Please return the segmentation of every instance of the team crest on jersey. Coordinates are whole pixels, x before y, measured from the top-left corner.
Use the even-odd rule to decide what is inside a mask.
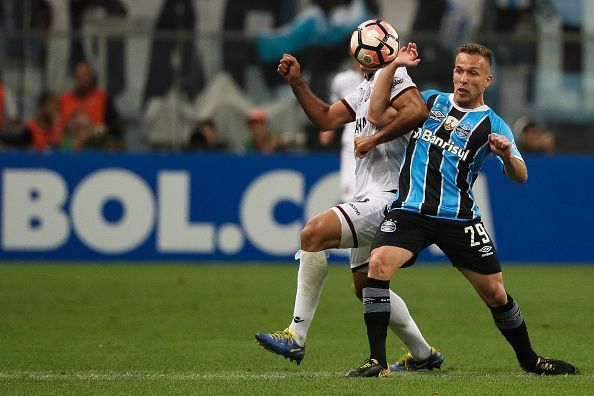
[[[390,233],[395,232],[396,228],[396,224],[394,221],[390,220],[385,220],[382,224],[380,228],[381,231]]]
[[[467,138],[469,137],[471,132],[471,128],[469,124],[463,123],[465,124],[461,124],[456,127],[455,132],[460,138]]]
[[[430,119],[431,119],[440,123],[446,116],[439,110],[431,110],[429,115]]]
[[[445,121],[444,124],[444,128],[449,131],[453,130],[458,124],[459,120],[456,118],[452,116],[448,116]]]

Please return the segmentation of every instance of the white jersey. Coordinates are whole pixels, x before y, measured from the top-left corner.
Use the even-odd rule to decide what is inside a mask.
[[[342,133],[341,144],[340,175],[341,198],[344,202],[351,201],[354,197],[356,185],[355,178],[355,169],[356,165],[354,151],[354,143],[355,123],[352,122],[345,125]],[[333,103],[353,92],[364,79],[361,73],[353,69],[349,69],[335,75],[331,83],[330,98],[330,102]]]
[[[370,151],[364,159],[356,158],[356,184],[355,199],[361,199],[367,195],[376,192],[397,190],[400,169],[402,164],[404,153],[410,137],[410,132],[401,137],[380,145]],[[365,80],[351,93],[343,98],[343,102],[355,117],[355,136],[371,136],[377,132],[378,128],[367,120],[367,114],[370,100],[371,92],[377,78],[382,71],[380,68],[369,80]],[[405,68],[400,67],[396,71],[391,88],[390,102],[406,90],[416,86],[411,79]]]

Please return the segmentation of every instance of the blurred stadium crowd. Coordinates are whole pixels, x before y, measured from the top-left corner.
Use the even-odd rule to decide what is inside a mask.
[[[372,17],[384,18],[397,28],[402,42],[415,41],[419,45],[422,64],[409,72],[421,89],[451,90],[452,53],[461,42],[476,41],[491,46],[495,55],[495,84],[488,92],[487,100],[510,124],[526,152],[594,152],[594,2],[581,0],[145,0],[5,0],[0,3],[0,126],[0,147],[4,150],[24,149],[42,151],[110,150],[114,151],[179,150],[227,150],[235,152],[255,152],[337,150],[341,139],[328,146],[320,145],[318,131],[311,126],[276,71],[276,63],[284,51],[298,56],[314,92],[327,100],[330,82],[335,73],[349,67],[348,42],[352,30],[361,22]]]

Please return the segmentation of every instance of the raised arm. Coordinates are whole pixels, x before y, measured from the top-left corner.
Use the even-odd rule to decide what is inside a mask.
[[[390,123],[394,118],[396,114],[395,110],[390,103],[390,96],[392,83],[394,79],[395,73],[398,67],[414,67],[418,65],[420,61],[418,57],[417,47],[415,43],[409,43],[406,47],[402,47],[399,51],[398,55],[395,60],[384,68],[378,76],[372,92],[368,113],[367,117],[368,121],[380,127]]]
[[[321,130],[333,130],[349,122],[354,121],[353,117],[345,105],[339,101],[329,105],[317,97],[311,90],[308,85],[303,79],[300,72],[300,66],[296,58],[286,53],[279,63],[277,71],[289,84],[301,106],[310,120]]]

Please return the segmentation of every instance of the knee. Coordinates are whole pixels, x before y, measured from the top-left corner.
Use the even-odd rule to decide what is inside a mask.
[[[369,262],[369,273],[376,273],[381,269],[382,265],[382,261],[380,256],[378,255],[372,255]]]
[[[486,292],[484,297],[485,301],[488,306],[493,308],[502,306],[507,303],[507,294],[504,288],[501,284],[497,284]]]
[[[387,262],[385,258],[381,254],[377,253],[372,255],[369,262],[369,273],[371,277],[378,279],[382,279],[386,278],[388,270],[387,266]]]
[[[324,250],[323,241],[324,243],[322,228],[320,223],[316,221],[309,221],[302,230],[300,234],[300,241],[301,249],[305,251],[314,252]]]

